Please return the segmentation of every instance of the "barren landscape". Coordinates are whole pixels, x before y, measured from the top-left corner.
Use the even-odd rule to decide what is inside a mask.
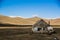
[[[41,19],[41,18],[36,17],[24,19],[22,18],[17,18],[19,17],[15,18],[11,18],[6,16],[2,16],[1,14],[0,19],[0,40],[54,40],[54,37],[56,37],[60,40],[60,19],[52,19],[50,20],[46,19],[42,19],[48,23],[49,20],[50,22],[50,24],[54,29],[56,33],[51,35],[45,34],[36,33],[32,33],[32,25],[36,23],[37,21]],[[47,22],[47,20],[48,20],[48,21]]]
[[[60,28],[55,28],[53,29],[57,32],[56,33],[51,35],[45,34],[36,33],[32,33],[32,32],[31,28],[10,28],[6,29],[0,29],[0,40],[52,40],[56,37],[60,40],[60,30],[59,32]]]

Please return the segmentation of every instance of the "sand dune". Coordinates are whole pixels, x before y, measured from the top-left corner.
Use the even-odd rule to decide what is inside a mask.
[[[23,25],[27,24],[25,25],[30,25],[31,23],[31,22],[22,18],[18,18],[17,16],[17,18],[13,18],[6,16],[0,16],[0,23],[4,23],[13,24]]]
[[[18,21],[19,21],[19,24],[26,25],[32,25],[31,21],[24,19],[25,18],[15,17],[17,18],[13,18]]]
[[[50,22],[51,25],[60,25],[60,18],[56,18],[58,19],[51,19]]]
[[[40,20],[42,19],[38,17],[33,17],[31,18],[30,18],[25,19],[31,21],[32,24],[36,23],[39,19]]]
[[[37,21],[42,19],[46,22],[49,23],[50,20],[50,25],[60,25],[60,18],[54,19],[45,19],[37,17],[27,18],[15,17],[16,18],[7,17],[9,16],[0,15],[0,23],[6,23],[11,24],[24,25],[32,25],[36,23]]]

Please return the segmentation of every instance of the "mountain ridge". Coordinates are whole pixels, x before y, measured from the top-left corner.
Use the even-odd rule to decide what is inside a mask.
[[[20,17],[16,17],[12,18],[8,16],[0,15],[0,23],[7,23],[11,24],[24,25],[32,25],[36,23],[37,21],[42,19],[46,22],[48,23],[50,20],[50,25],[60,25],[60,18],[52,19],[48,19],[37,17],[25,18]]]

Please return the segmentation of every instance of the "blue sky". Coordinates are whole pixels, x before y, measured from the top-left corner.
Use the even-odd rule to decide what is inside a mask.
[[[38,16],[44,18],[59,18],[60,16],[60,0],[0,0],[0,7],[1,11],[0,9],[0,14],[10,16],[18,16],[27,17]]]

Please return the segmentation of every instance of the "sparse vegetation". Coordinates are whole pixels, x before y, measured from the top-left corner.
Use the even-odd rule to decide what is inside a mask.
[[[29,34],[32,32],[31,28],[27,28],[23,29],[19,28],[21,29],[0,29],[0,40],[53,40],[53,39],[55,36],[60,39],[60,30],[59,32],[60,28],[54,28],[54,29],[56,32],[56,34],[54,34],[50,35],[46,34],[35,33]]]
[[[50,25],[54,28],[55,32],[55,34],[50,35],[46,34],[34,33],[32,32],[31,28],[25,28],[26,27],[32,27],[33,24],[37,22],[36,21],[40,20],[41,18],[36,17],[32,18],[22,19],[24,18],[12,18],[5,16],[0,15],[0,40],[53,40],[54,37],[56,37],[60,40],[60,19],[58,19],[50,20]],[[45,19],[43,20],[46,21],[48,23],[49,20]],[[4,26],[1,24],[6,24]],[[20,28],[20,27],[24,27],[24,28]],[[31,25],[28,25],[29,23]],[[15,25],[10,25],[13,24]],[[6,28],[7,27],[8,27],[10,28]],[[12,26],[13,28],[11,29]],[[25,25],[26,23],[27,25]],[[24,25],[21,25],[22,24]],[[55,24],[56,24],[56,25],[55,26]],[[2,27],[2,28],[1,29],[1,27]],[[3,27],[4,27],[4,28],[3,29]],[[14,27],[15,27],[16,28],[14,28]]]

